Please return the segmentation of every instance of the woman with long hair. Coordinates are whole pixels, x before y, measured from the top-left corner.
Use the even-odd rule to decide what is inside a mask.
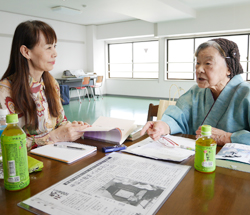
[[[17,113],[19,118],[19,124],[27,134],[27,146],[28,150],[37,146],[49,144],[61,141],[73,141],[81,137],[85,128],[89,127],[88,123],[78,122],[69,123],[66,117],[61,103],[59,85],[49,72],[53,69],[57,55],[56,48],[57,38],[54,30],[47,24],[41,21],[26,21],[18,25],[14,34],[8,68],[1,79],[0,84],[0,109],[7,108],[10,113]]]

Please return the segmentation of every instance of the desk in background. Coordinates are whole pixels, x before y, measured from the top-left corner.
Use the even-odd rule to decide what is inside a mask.
[[[82,77],[78,77],[80,78],[56,78],[57,82],[58,80],[59,85],[68,85],[70,90],[71,87],[81,87],[83,77]],[[88,75],[84,76],[85,77],[90,77],[90,80],[89,85],[94,85],[95,81],[95,80],[97,77],[97,75]],[[89,94],[91,97],[91,95],[93,96],[90,92]],[[94,90],[94,96],[95,94],[95,88]]]
[[[157,215],[174,214],[186,215],[201,214],[231,214],[250,214],[250,206],[249,202],[250,196],[250,174],[244,172],[217,167],[215,173],[211,174],[206,174],[196,171],[193,166],[194,162],[194,156],[180,163],[183,165],[191,165],[191,169],[162,206],[157,213]],[[50,186],[58,182],[105,156],[105,155],[102,151],[102,147],[112,145],[110,144],[88,139],[80,139],[76,142],[97,146],[98,151],[72,164],[68,164],[34,155],[31,156],[43,162],[44,166],[43,170],[40,172],[30,174],[30,185],[21,191],[7,191],[4,187],[3,180],[0,180],[1,191],[0,192],[0,210],[1,214],[31,214],[31,213],[17,206],[18,203],[44,190]],[[130,146],[135,142],[127,141],[126,140],[125,145]],[[195,136],[186,135],[181,135],[181,136],[193,138]],[[222,147],[217,147],[218,152]],[[145,138],[143,136],[139,141]]]
[[[56,79],[60,85],[68,85],[70,87],[80,87],[82,82],[82,78],[84,77],[82,77],[77,78],[56,78]],[[90,85],[94,85],[94,81],[97,77],[97,75],[90,75],[92,76],[86,75],[85,77],[90,77]]]

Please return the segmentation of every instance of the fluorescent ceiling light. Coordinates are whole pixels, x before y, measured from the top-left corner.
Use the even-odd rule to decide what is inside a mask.
[[[71,15],[77,15],[82,13],[82,11],[77,9],[72,8],[63,6],[57,6],[50,8],[55,12],[66,14]]]

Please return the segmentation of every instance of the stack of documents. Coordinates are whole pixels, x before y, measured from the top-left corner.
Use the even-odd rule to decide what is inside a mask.
[[[141,137],[140,133],[143,127],[143,125],[137,125],[134,131],[128,136],[127,140],[133,141]]]
[[[226,143],[219,152],[216,156],[216,166],[223,167],[227,168],[241,171],[248,172],[250,173],[250,146],[248,145],[236,143]]]
[[[130,146],[127,149],[123,150],[125,152],[142,156],[157,159],[175,161],[179,162],[182,161],[195,154],[195,140],[187,138],[169,135],[166,136],[173,141],[178,144],[174,147],[168,147],[158,141],[154,141],[149,137],[146,139]]]
[[[92,126],[85,129],[84,138],[94,139],[100,141],[107,142],[115,144],[122,144],[136,127],[137,127],[135,123],[134,125],[134,120],[120,119],[108,117],[100,116],[92,125]]]

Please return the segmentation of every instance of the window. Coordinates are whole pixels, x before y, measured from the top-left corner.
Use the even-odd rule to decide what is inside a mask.
[[[167,79],[189,79],[193,80],[194,78],[194,72],[193,74],[194,68],[194,55],[193,57],[194,51],[194,40],[192,39],[183,39],[181,40],[168,40],[168,52],[167,57],[168,55],[168,62],[166,67],[168,72],[167,75]]]
[[[143,79],[148,78],[158,78],[158,73],[159,45],[158,41],[149,41],[145,42],[136,42],[116,44],[108,44],[108,53],[109,57],[108,62],[108,70],[110,78],[143,78]]]
[[[244,72],[242,76],[245,80],[250,81],[250,71],[248,74],[250,63],[248,60],[250,46],[249,41],[249,35],[233,35],[231,36],[224,36],[208,37],[198,38],[176,39],[167,39],[167,47],[166,78],[169,80],[195,80],[195,51],[201,43],[202,43],[215,38],[224,38],[235,42],[238,46],[241,57],[241,64]]]

